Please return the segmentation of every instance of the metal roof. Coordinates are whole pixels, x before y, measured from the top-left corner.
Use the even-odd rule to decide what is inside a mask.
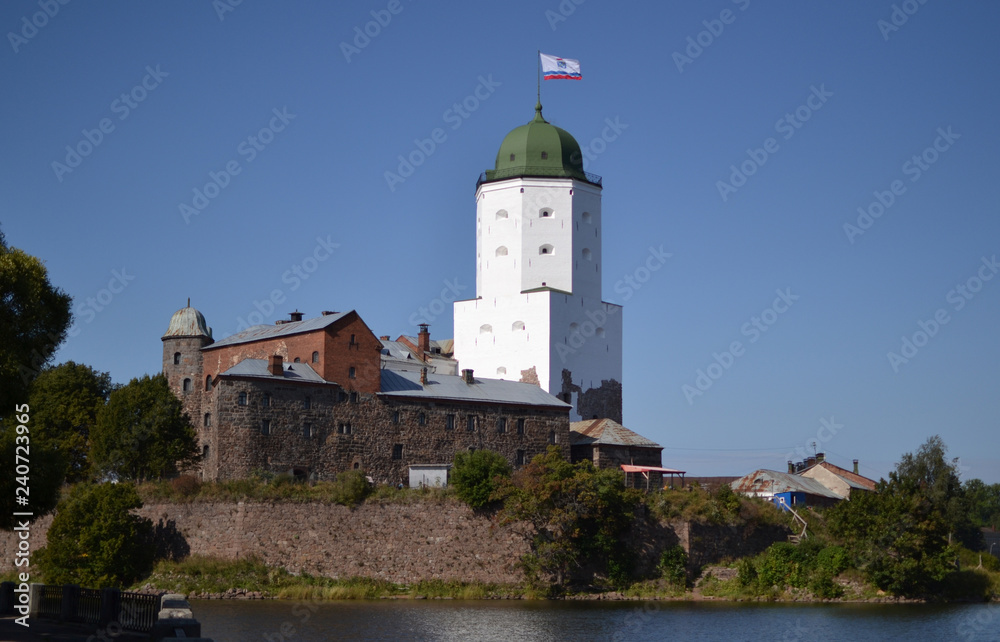
[[[220,340],[206,347],[207,350],[225,346],[262,340],[308,332],[325,328],[337,322],[353,312],[351,311],[335,313],[301,321],[285,323],[278,325],[259,325],[253,326],[243,331]]]
[[[632,465],[626,464],[621,464],[621,468],[624,472],[629,473],[659,472],[665,474],[686,474],[686,471],[679,470],[660,467]]]
[[[610,419],[605,418],[570,423],[570,439],[571,445],[602,445],[633,446],[651,448],[662,448],[660,445],[642,436]]]
[[[827,470],[841,479],[852,488],[873,491],[877,485],[875,481],[833,464],[824,460],[809,468],[798,473],[801,474],[813,468],[821,467]]]
[[[267,360],[259,359],[244,359],[224,372],[220,376],[231,376],[258,377],[272,379],[278,378],[270,373]],[[287,381],[301,381],[306,382],[329,383],[313,370],[310,365],[303,363],[295,363],[283,362],[283,379]]]
[[[469,384],[460,376],[429,373],[427,377],[429,383],[425,386],[420,383],[420,373],[416,372],[381,369],[381,395],[391,397],[402,397],[467,401],[479,401],[499,403],[567,408],[572,407],[533,384],[493,379],[475,378],[475,383]]]
[[[211,328],[207,327],[205,319],[201,312],[189,305],[174,313],[169,324],[168,329],[162,338],[173,337],[193,337],[204,336],[211,337],[212,333]]]
[[[840,497],[815,480],[795,474],[782,473],[777,471],[761,469],[732,482],[731,486],[734,491],[746,494],[775,494],[787,492],[800,492],[840,500]]]

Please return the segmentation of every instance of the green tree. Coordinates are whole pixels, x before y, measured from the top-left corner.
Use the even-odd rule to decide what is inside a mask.
[[[553,579],[557,587],[563,585],[571,572],[587,564],[597,572],[603,571],[613,583],[622,585],[631,574],[631,552],[621,540],[633,521],[641,496],[641,492],[624,487],[624,477],[620,470],[595,469],[589,459],[573,464],[564,459],[558,447],[550,446],[546,454],[538,456],[503,483],[497,494],[504,498],[503,522],[524,521],[532,525],[535,533],[532,544],[532,552],[522,562],[530,582],[541,583],[545,574]]]
[[[963,489],[966,499],[970,518],[977,527],[985,527],[1000,528],[1000,483],[988,485],[979,479],[971,479],[963,483]]]
[[[491,502],[498,486],[498,478],[510,478],[511,467],[505,458],[498,453],[488,450],[478,450],[473,452],[458,452],[455,457],[450,476],[451,483],[455,488],[457,496],[473,508],[481,508]]]
[[[47,545],[36,553],[34,557],[47,584],[77,584],[88,588],[124,587],[145,576],[151,569],[153,558],[151,542],[153,528],[152,521],[129,512],[142,506],[142,502],[134,486],[126,483],[110,483],[96,484],[84,483],[76,486],[65,500],[60,503],[47,536]]]
[[[33,512],[32,520],[52,511],[59,500],[66,466],[63,453],[56,445],[45,442],[36,443],[32,440],[30,416],[27,424],[18,423],[18,418],[25,415],[14,414],[7,419],[4,429],[0,431],[0,480],[0,530],[10,530],[26,518],[13,516],[13,512]],[[28,476],[19,475],[16,465],[25,465],[15,459],[17,455],[27,455]],[[20,498],[27,501],[24,505],[17,503]],[[22,425],[28,428],[27,432],[19,430]]]
[[[106,405],[100,409],[91,439],[91,465],[97,474],[128,480],[145,480],[171,475],[198,460],[198,449],[194,430],[178,399],[169,388],[166,378],[160,374],[155,376],[145,375],[112,392]]]
[[[113,388],[110,374],[97,371],[88,366],[70,361],[60,365],[45,369],[32,384],[28,399],[32,409],[33,444],[43,440],[61,450],[67,465],[65,478],[71,484],[83,480],[87,475],[90,432],[94,429],[99,410],[105,405]]]
[[[27,397],[28,386],[64,339],[71,320],[71,297],[51,284],[44,263],[21,250],[9,246],[0,233],[0,415],[6,416],[13,411],[14,405],[24,403]]]

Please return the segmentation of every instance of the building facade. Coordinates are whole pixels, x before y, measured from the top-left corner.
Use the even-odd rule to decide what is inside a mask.
[[[580,147],[569,133],[544,121],[539,103],[533,121],[510,132],[501,145],[494,168],[481,176],[476,191],[476,298],[454,303],[454,355],[462,368],[471,368],[486,376],[536,384],[571,405],[572,420],[604,418],[622,421],[622,308],[602,300],[602,178],[584,172]]]

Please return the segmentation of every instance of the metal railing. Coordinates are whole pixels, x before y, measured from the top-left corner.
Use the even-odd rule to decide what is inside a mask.
[[[63,591],[61,586],[46,585],[41,588],[40,599],[39,613],[42,617],[59,618],[61,614]]]
[[[118,620],[123,629],[140,632],[150,632],[157,619],[160,608],[160,596],[127,592],[123,592],[120,596],[120,603]]]
[[[96,625],[100,622],[101,604],[101,591],[97,589],[80,588],[76,612],[76,621],[82,623],[90,625]]]

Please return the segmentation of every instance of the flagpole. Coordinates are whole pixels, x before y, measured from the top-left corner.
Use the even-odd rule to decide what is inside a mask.
[[[537,101],[540,105],[540,73],[541,75],[540,68],[540,50],[537,50],[536,62],[537,66]]]

